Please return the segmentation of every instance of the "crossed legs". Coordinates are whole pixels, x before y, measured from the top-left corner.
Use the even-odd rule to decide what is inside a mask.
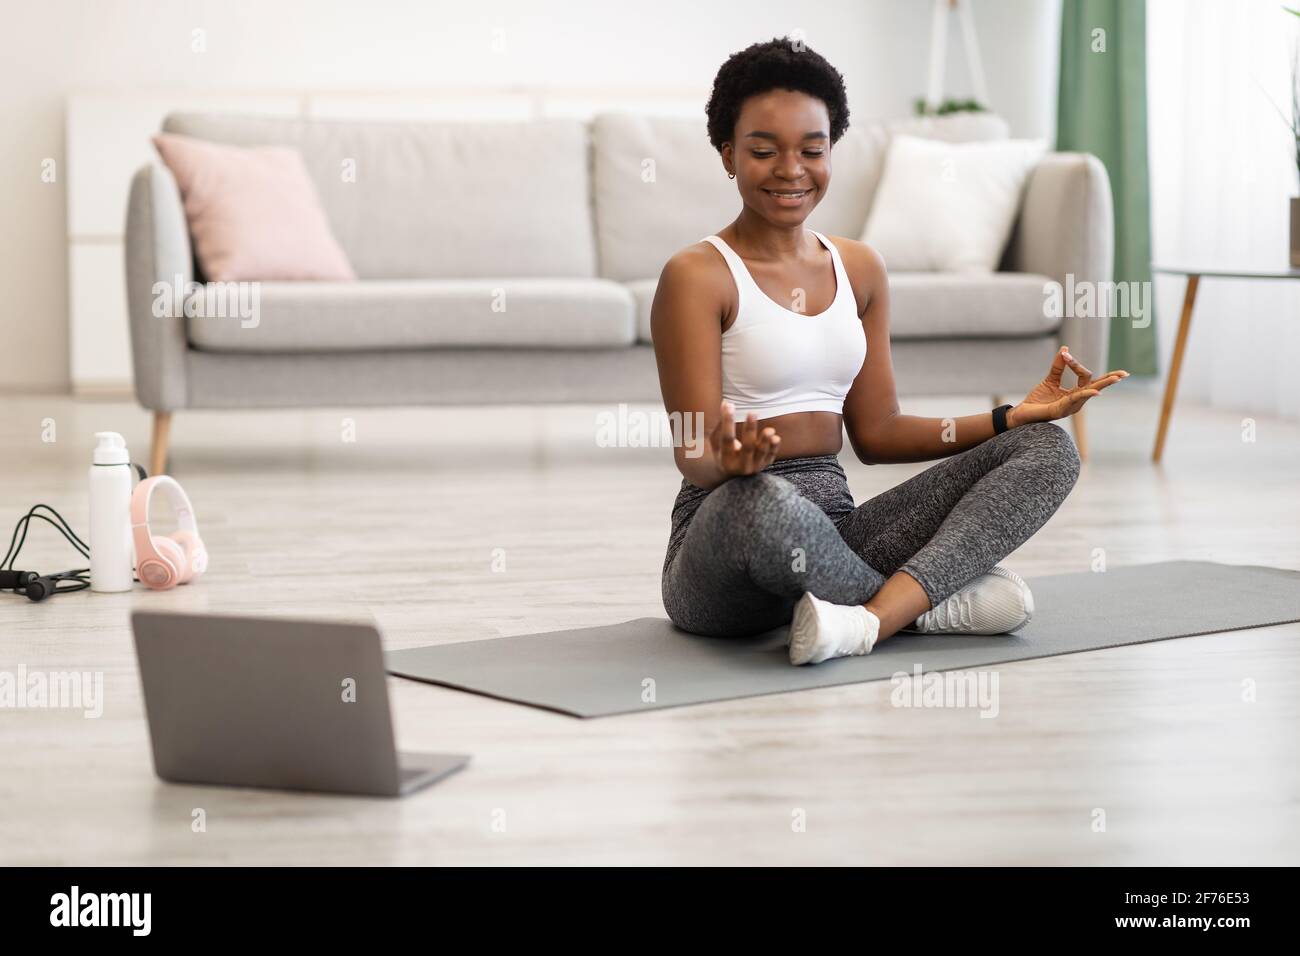
[[[888,636],[1005,558],[1044,524],[1064,500],[1078,478],[1080,459],[1071,438],[1055,423],[1035,423],[1010,430],[938,463],[847,513],[836,522],[785,479],[764,473],[729,480],[703,499],[663,580],[663,602],[672,621],[689,632],[715,636],[745,636],[789,623],[795,603],[805,591],[834,604],[863,604],[881,620],[880,638]]]

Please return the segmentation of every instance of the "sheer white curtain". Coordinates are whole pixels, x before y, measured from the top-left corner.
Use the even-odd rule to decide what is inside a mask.
[[[1290,135],[1277,110],[1291,113],[1290,68],[1300,20],[1283,11],[1281,0],[1149,0],[1147,27],[1148,112],[1153,258],[1156,264],[1218,266],[1249,263],[1283,266],[1287,261],[1290,197],[1300,194]],[[1179,400],[1206,402],[1216,408],[1300,418],[1300,281],[1202,279],[1179,387]],[[1167,373],[1183,299],[1182,278],[1155,276],[1162,379]]]

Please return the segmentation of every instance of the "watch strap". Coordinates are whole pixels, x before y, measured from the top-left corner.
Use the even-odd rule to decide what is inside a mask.
[[[1005,404],[992,409],[992,419],[995,434],[1000,434],[1008,430],[1007,418],[1007,414],[1013,405],[1009,404]]]

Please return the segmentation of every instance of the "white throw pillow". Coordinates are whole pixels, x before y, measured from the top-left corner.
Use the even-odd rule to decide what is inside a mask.
[[[883,175],[861,240],[878,250],[890,271],[966,271],[991,272],[996,270],[1015,221],[1027,177],[1045,151],[1046,143],[1040,140],[1007,140],[983,142],[952,143],[898,134],[891,141]]]

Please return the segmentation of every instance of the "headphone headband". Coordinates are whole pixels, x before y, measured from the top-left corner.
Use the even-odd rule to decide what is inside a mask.
[[[131,521],[133,528],[143,527],[148,529],[150,504],[155,489],[161,489],[176,516],[179,529],[192,533],[197,534],[197,524],[191,502],[181,486],[169,475],[159,475],[143,480],[136,488],[132,498],[131,509]]]

